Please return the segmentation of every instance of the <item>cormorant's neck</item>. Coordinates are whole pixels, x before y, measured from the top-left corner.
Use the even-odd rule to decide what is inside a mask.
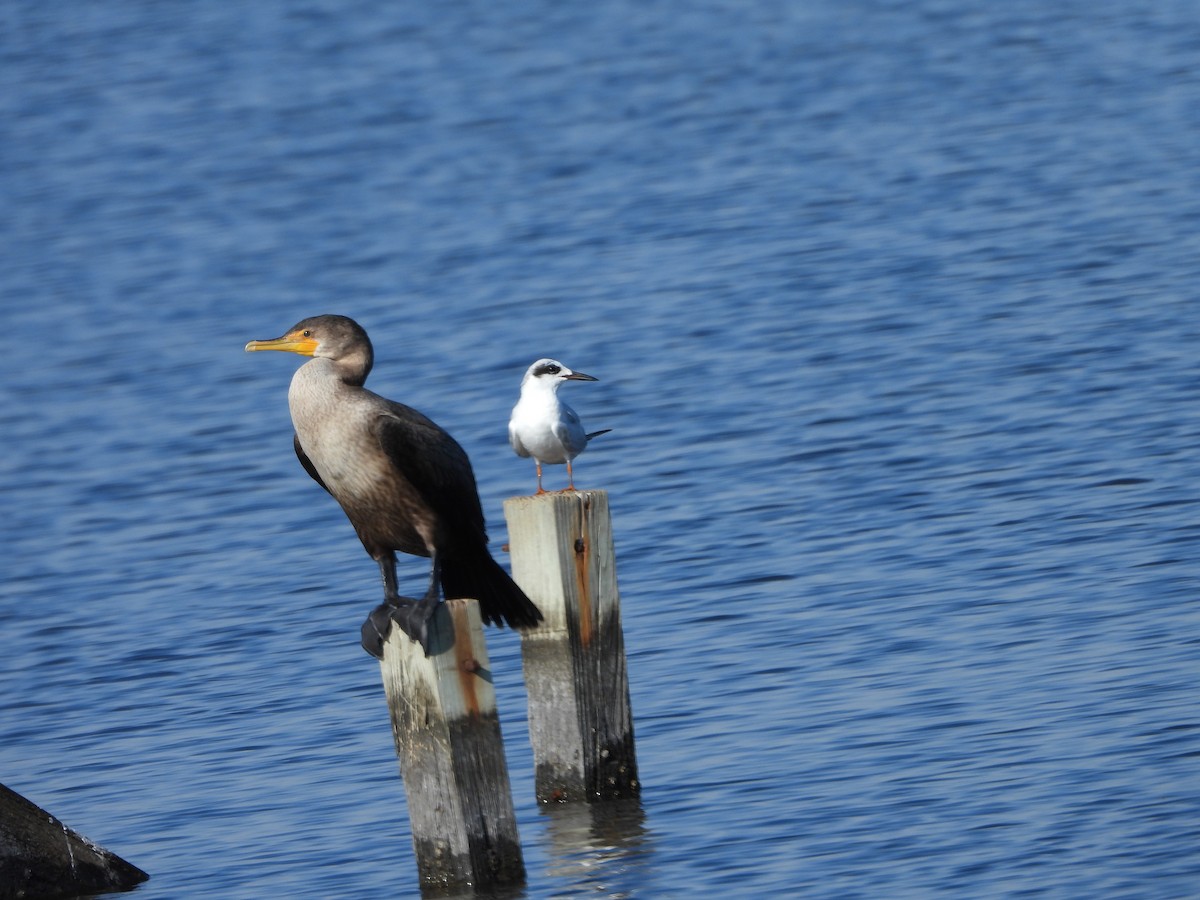
[[[373,352],[368,348],[357,348],[333,361],[339,375],[346,385],[362,387],[373,366]]]

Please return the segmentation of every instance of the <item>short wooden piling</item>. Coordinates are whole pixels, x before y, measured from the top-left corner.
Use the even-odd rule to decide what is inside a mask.
[[[36,897],[41,898],[70,897],[131,890],[149,877],[145,872],[73,831],[52,815],[4,785],[0,785],[0,898]]]
[[[513,577],[544,614],[544,623],[522,635],[523,664],[529,700],[529,730],[535,758],[535,789],[540,802],[632,798],[640,793],[608,499],[606,491],[574,491],[511,498],[504,503]]]
[[[381,670],[407,799],[419,877],[422,887],[521,884],[525,875],[492,678],[476,600],[454,600],[440,604],[429,626],[431,655],[427,658],[419,645],[393,626],[385,647]]]

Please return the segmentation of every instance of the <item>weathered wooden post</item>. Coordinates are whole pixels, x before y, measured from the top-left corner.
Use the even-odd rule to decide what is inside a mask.
[[[639,796],[639,786],[608,497],[605,491],[571,491],[512,498],[504,502],[513,577],[544,614],[543,624],[522,634],[523,665],[529,700],[529,727],[536,763],[535,788],[540,802],[629,798]]]
[[[429,626],[431,653],[427,658],[420,645],[393,626],[385,646],[381,669],[407,801],[420,882],[423,886],[488,885],[520,884],[525,874],[488,657],[476,600],[453,600],[440,604]]]
[[[0,898],[36,897],[70,897],[131,890],[149,877],[145,872],[73,831],[52,815],[4,785],[0,785]]]

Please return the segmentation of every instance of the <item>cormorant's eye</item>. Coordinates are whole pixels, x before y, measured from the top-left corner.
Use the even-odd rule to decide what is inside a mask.
[[[305,337],[310,337],[311,335],[311,331],[307,330],[305,330],[302,336]]]

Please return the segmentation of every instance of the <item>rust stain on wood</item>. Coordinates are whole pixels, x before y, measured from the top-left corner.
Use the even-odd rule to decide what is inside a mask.
[[[480,667],[474,656],[471,640],[470,624],[467,614],[467,603],[451,603],[451,611],[454,634],[454,648],[457,671],[465,708],[472,718],[477,718],[480,714],[479,702],[476,691],[476,673]]]
[[[579,506],[580,512],[578,535],[574,543],[574,557],[578,596],[579,626],[579,637],[582,647],[590,646],[593,634],[592,605],[590,594],[589,561],[587,540],[590,505],[590,499],[585,496]]]

